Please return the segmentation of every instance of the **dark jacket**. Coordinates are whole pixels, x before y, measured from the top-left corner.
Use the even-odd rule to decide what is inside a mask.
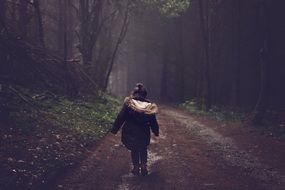
[[[123,107],[116,119],[111,130],[112,133],[116,134],[122,126],[122,137],[121,139],[123,144],[130,150],[140,148],[140,147],[144,148],[150,144],[150,129],[157,137],[159,134],[159,127],[156,119],[157,107],[155,104],[151,103],[147,100],[142,98],[135,98],[127,97],[125,99]]]

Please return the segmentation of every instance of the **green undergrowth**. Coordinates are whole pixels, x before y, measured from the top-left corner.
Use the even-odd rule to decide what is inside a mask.
[[[97,140],[104,136],[110,127],[116,115],[121,104],[118,100],[110,96],[106,95],[104,97],[86,100],[76,99],[71,99],[61,96],[57,96],[56,98],[46,97],[38,99],[34,98],[34,102],[35,107],[32,107],[23,102],[17,102],[16,109],[14,108],[10,115],[14,122],[16,127],[22,131],[27,133],[39,130],[51,129],[55,130],[68,130],[77,135],[78,140],[82,141],[84,146],[90,145]],[[36,97],[34,95],[30,97]]]
[[[198,107],[195,101],[186,101],[178,106],[190,112],[193,114],[200,116],[208,116],[216,119],[220,121],[224,121],[239,122],[245,119],[245,115],[244,113],[236,112],[226,109],[224,109],[213,106],[214,107],[207,112],[200,109],[198,109]]]
[[[260,124],[257,125],[252,122],[252,113],[248,112],[235,112],[225,108],[218,108],[213,106],[213,108],[207,112],[204,111],[197,108],[197,105],[195,101],[186,101],[178,106],[189,112],[198,116],[205,116],[213,118],[219,121],[226,122],[237,122],[242,123],[242,126],[251,126],[259,130],[256,130],[261,133],[263,135],[275,137],[285,140],[285,128],[284,117],[279,113],[275,111],[269,110],[266,113],[266,115]]]
[[[85,145],[91,144],[101,137],[107,132],[111,125],[118,110],[119,102],[112,98],[108,96],[103,98],[90,101],[75,100],[71,100],[63,97],[60,97],[55,100],[54,99],[42,100],[37,103],[42,110],[41,111],[31,110],[28,112],[23,109],[19,112],[14,113],[14,117],[16,120],[18,126],[23,125],[24,122],[26,126],[22,126],[24,130],[38,129],[44,128],[50,126],[55,129],[65,129],[73,131],[73,133],[77,134],[79,140],[83,141]]]
[[[1,123],[0,133],[1,137],[0,158],[0,187],[6,189],[31,189],[43,187],[50,183],[54,180],[67,169],[75,165],[81,161],[95,144],[99,140],[108,132],[121,106],[121,101],[113,97],[106,95],[99,98],[83,98],[72,99],[62,96],[55,95],[51,93],[35,93],[28,90],[18,87],[16,92],[7,91],[5,109],[9,110],[9,120]]]

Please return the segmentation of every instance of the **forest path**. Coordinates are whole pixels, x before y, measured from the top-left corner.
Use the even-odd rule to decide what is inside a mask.
[[[89,158],[82,162],[79,167],[69,174],[55,186],[59,189],[79,189],[86,190],[90,189],[99,190],[155,190],[159,189],[164,190],[173,189],[184,190],[200,190],[204,189],[227,190],[277,190],[285,189],[285,166],[284,162],[285,154],[285,143],[279,140],[267,136],[261,135],[250,129],[243,127],[239,127],[220,122],[207,118],[202,119],[175,108],[166,106],[161,106],[158,118],[161,132],[159,137],[153,139],[149,148],[149,165],[150,173],[147,177],[137,176],[133,176],[130,172],[131,167],[130,154],[120,143],[120,135],[116,135],[108,134],[90,154]]]

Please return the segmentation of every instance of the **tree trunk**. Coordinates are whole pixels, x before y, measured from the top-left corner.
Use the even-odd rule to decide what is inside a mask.
[[[28,15],[28,6],[29,2],[27,1],[20,1],[19,14],[19,19],[18,24],[20,35],[23,39],[26,39],[28,35],[27,36],[28,30],[28,20],[29,22]]]
[[[67,39],[67,49],[68,49],[67,53],[67,57],[72,57],[73,53],[74,37],[74,23],[76,19],[74,18],[74,14],[72,10],[72,0],[68,0],[66,4],[67,8]]]
[[[16,1],[18,0],[12,0],[11,3],[11,14],[9,15],[11,18],[11,27],[13,31],[15,31],[17,27],[16,14]]]
[[[92,56],[93,58],[92,54],[93,56],[92,50],[93,48],[92,47],[88,48],[90,46],[86,46],[86,47],[82,49],[82,54],[83,64],[86,65],[91,65],[92,61]]]
[[[64,12],[61,10],[64,10],[64,1],[60,0],[62,1],[58,1],[58,23],[57,40],[57,50],[62,57],[64,53],[63,52],[64,46],[63,48],[64,28]]]
[[[235,70],[236,70],[235,75],[233,88],[233,107],[237,109],[240,107],[240,83],[241,65],[241,40],[242,42],[241,35],[241,0],[238,0],[237,3],[237,18],[236,22],[237,26],[237,58]]]
[[[40,5],[39,0],[34,0],[34,5],[35,11],[37,18],[38,29],[39,39],[40,44],[44,47],[45,47],[44,36],[43,24],[41,11],[40,9]]]
[[[179,30],[178,35],[178,49],[177,56],[178,54],[178,59],[177,59],[179,63],[178,64],[178,70],[177,75],[178,73],[178,79],[179,83],[178,85],[179,95],[179,99],[182,101],[184,101],[185,77],[184,73],[185,73],[185,65],[183,49],[183,38],[184,40],[183,31],[183,19],[182,17],[177,19],[180,19],[176,22],[178,22],[177,30]]]
[[[163,49],[163,54],[162,69],[160,85],[160,97],[163,101],[167,101],[168,99],[167,95],[168,89],[168,73],[169,67],[168,69],[169,59],[169,44],[167,40],[169,36],[168,34],[167,36],[166,34],[164,42],[165,41]],[[169,31],[168,31],[169,29],[167,28],[167,35]]]
[[[68,51],[67,38],[67,24],[68,26],[67,19],[67,0],[64,0],[63,11],[62,9],[63,13],[63,45],[64,43],[63,47],[64,45],[63,58],[66,65],[67,62]]]
[[[205,62],[204,66],[203,79],[203,103],[205,111],[209,111],[211,107],[211,89],[209,71],[210,60],[209,53],[210,48],[209,45],[209,14],[209,0],[206,0],[206,10],[205,12],[204,6],[204,2],[205,1],[201,0],[199,2],[199,7],[200,21],[202,34],[204,46]]]
[[[79,50],[82,55],[83,63],[83,64],[88,65],[90,65],[92,61],[93,55],[93,48],[94,48],[98,38],[100,30],[102,27],[101,14],[103,6],[103,1],[101,0],[94,0],[92,4],[90,4],[89,0],[80,0],[79,3],[79,15],[80,27],[80,31],[78,35],[80,43]]]
[[[270,85],[270,53],[269,55],[270,49],[270,24],[269,26],[270,20],[270,15],[268,3],[270,3],[265,0],[260,1],[260,8],[259,12],[261,35],[260,34],[261,39],[263,42],[262,46],[260,50],[260,87],[259,96],[255,107],[254,114],[253,123],[257,125],[262,123],[262,119],[263,120],[267,110],[269,97]]]
[[[166,101],[167,99],[167,95],[168,87],[167,89],[168,83],[167,77],[168,69],[168,62],[167,62],[168,60],[167,55],[163,55],[165,56],[164,60],[165,60],[162,65],[162,72],[161,83],[160,88],[161,86],[160,92],[160,96],[163,101]]]
[[[88,24],[89,6],[89,2],[85,0],[80,0],[79,8],[80,20],[80,32],[79,36],[80,40],[80,49],[79,49],[82,55],[83,63],[85,65],[89,65],[91,61],[92,57],[92,52],[88,51],[87,44],[88,38],[87,40],[88,34]]]
[[[3,31],[5,27],[6,15],[6,2],[5,0],[1,0],[0,3],[0,36],[1,36]]]
[[[126,35],[128,29],[129,21],[129,13],[130,9],[129,4],[130,6],[130,2],[129,0],[126,6],[125,14],[123,20],[123,21],[120,32],[117,42],[116,42],[114,50],[111,56],[110,63],[109,62],[109,67],[107,67],[106,75],[104,79],[104,82],[103,91],[106,91],[108,84],[109,77],[111,73],[115,60],[118,50]]]

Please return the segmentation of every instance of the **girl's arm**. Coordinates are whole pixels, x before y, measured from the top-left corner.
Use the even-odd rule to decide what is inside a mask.
[[[155,115],[154,114],[151,118],[150,124],[152,132],[156,135],[154,136],[159,136],[159,126]]]
[[[127,107],[124,105],[117,117],[110,132],[114,134],[116,134],[124,123],[126,119]]]

